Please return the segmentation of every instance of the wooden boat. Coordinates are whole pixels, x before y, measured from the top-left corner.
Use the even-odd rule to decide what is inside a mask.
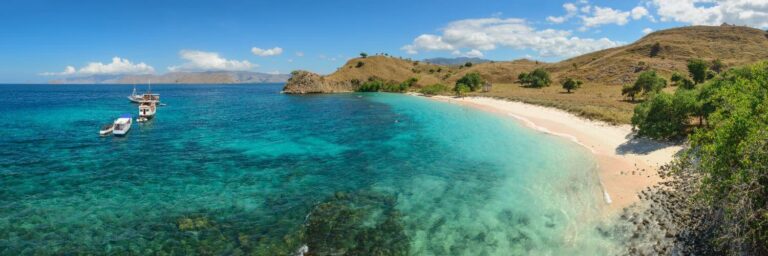
[[[159,103],[160,99],[160,95],[155,93],[151,93],[151,82],[148,82],[148,90],[146,93],[140,94],[139,95],[136,91],[135,85],[132,92],[128,97],[129,101],[136,103],[148,102],[148,101],[152,102]]]

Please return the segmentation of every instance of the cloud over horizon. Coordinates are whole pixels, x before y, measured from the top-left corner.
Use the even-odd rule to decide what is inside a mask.
[[[170,72],[199,71],[249,71],[259,66],[246,60],[229,60],[220,56],[217,52],[208,52],[196,50],[181,50],[178,55],[187,62],[180,65],[167,67]]]
[[[256,47],[251,48],[251,52],[255,55],[263,57],[276,56],[282,54],[283,50],[283,49],[279,47],[275,47],[270,49],[263,49]]]
[[[466,55],[482,55],[482,51],[492,50],[503,47],[521,50],[532,50],[544,57],[570,57],[607,48],[618,46],[624,44],[604,37],[596,39],[592,38],[580,38],[572,35],[571,31],[551,29],[537,30],[528,24],[527,20],[514,18],[482,18],[478,19],[465,19],[452,22],[442,29],[441,35],[423,34],[415,38],[411,44],[406,45],[400,48],[409,54],[417,54],[421,51],[450,51],[454,53],[463,49],[469,49]]]
[[[84,75],[113,75],[136,74],[151,74],[156,71],[153,67],[148,65],[143,62],[135,64],[128,60],[116,56],[112,58],[112,62],[105,64],[101,62],[90,62],[85,66],[78,69],[73,66],[67,66],[63,72],[46,72],[39,74],[46,76],[61,76]]]

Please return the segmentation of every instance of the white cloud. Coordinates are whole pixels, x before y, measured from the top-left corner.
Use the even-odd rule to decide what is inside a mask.
[[[481,51],[474,49],[471,50],[465,53],[464,54],[465,57],[474,58],[480,58],[484,57],[484,55]]]
[[[602,49],[618,46],[622,44],[605,38],[596,39],[573,37],[570,31],[549,29],[537,30],[530,26],[525,20],[512,18],[507,19],[495,18],[485,18],[483,19],[468,19],[451,22],[443,29],[441,35],[424,34],[417,37],[412,44],[404,45],[401,49],[413,55],[421,51],[450,51],[455,52],[461,49],[472,49],[478,52],[496,49],[498,47],[506,47],[520,50],[529,49],[537,52],[542,57],[570,57]]]
[[[558,24],[564,22],[577,14],[578,10],[578,8],[575,4],[571,3],[566,3],[562,5],[565,10],[566,10],[566,14],[563,16],[549,16],[545,19],[550,22]]]
[[[283,50],[283,49],[279,47],[275,47],[270,49],[262,49],[257,47],[253,47],[251,50],[254,55],[261,56],[261,57],[276,56],[282,54]]]
[[[581,6],[580,11],[583,13],[589,13],[591,12],[591,8],[593,8],[589,5],[586,5],[582,7]]]
[[[768,0],[720,0],[716,1],[712,0],[654,0],[652,4],[656,7],[658,16],[660,16],[662,21],[673,21],[697,25],[718,25],[722,23],[726,23],[764,28],[768,27]]]
[[[650,28],[646,28],[642,30],[643,34],[648,34],[653,32],[654,30]]]
[[[294,54],[298,57],[303,57],[304,55],[304,53],[300,51],[298,51]]]
[[[638,20],[644,17],[649,15],[649,13],[647,9],[641,6],[637,6],[631,10],[631,15],[634,20]]]
[[[105,64],[101,62],[91,62],[77,70],[74,66],[67,66],[63,72],[49,72],[41,73],[41,75],[59,76],[80,75],[108,75],[131,74],[150,74],[155,72],[154,68],[142,62],[135,64],[127,59],[123,59],[119,57],[113,57],[111,63]]]
[[[452,45],[448,43],[442,42],[442,37],[434,35],[427,34],[423,34],[414,39],[413,44],[404,46],[401,49],[405,51],[409,54],[414,54],[418,53],[418,50],[452,50],[454,49]]]
[[[631,12],[621,11],[607,7],[601,7],[595,6],[591,16],[582,16],[583,25],[586,27],[593,27],[608,24],[624,25],[628,23],[630,14]]]
[[[565,22],[568,19],[564,16],[548,16],[546,19],[547,21],[558,24]]]
[[[252,69],[259,66],[251,63],[246,60],[239,61],[237,60],[230,60],[223,58],[216,52],[208,52],[193,50],[181,50],[179,54],[181,58],[187,61],[187,62],[181,65],[168,67],[169,70],[173,72],[180,71],[243,71]]]

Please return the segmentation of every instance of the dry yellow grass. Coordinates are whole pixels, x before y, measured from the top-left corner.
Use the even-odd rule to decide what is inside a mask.
[[[472,96],[481,96],[508,99],[534,104],[559,108],[586,118],[601,120],[616,124],[623,123],[629,123],[634,106],[634,104],[624,100],[620,93],[620,88],[616,88],[612,86],[585,86],[569,94],[556,83],[549,87],[539,88],[529,88],[521,87],[520,84],[513,84],[505,83],[503,84],[494,84],[490,92],[479,92],[471,93]]]

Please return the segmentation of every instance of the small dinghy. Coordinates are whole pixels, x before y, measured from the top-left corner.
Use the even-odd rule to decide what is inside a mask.
[[[114,124],[107,124],[103,126],[102,126],[99,132],[100,137],[101,136],[105,136],[109,135],[113,132],[114,126]]]
[[[131,127],[132,123],[132,115],[130,114],[122,114],[114,123],[114,127],[112,133],[116,136],[123,136],[127,134]]]

